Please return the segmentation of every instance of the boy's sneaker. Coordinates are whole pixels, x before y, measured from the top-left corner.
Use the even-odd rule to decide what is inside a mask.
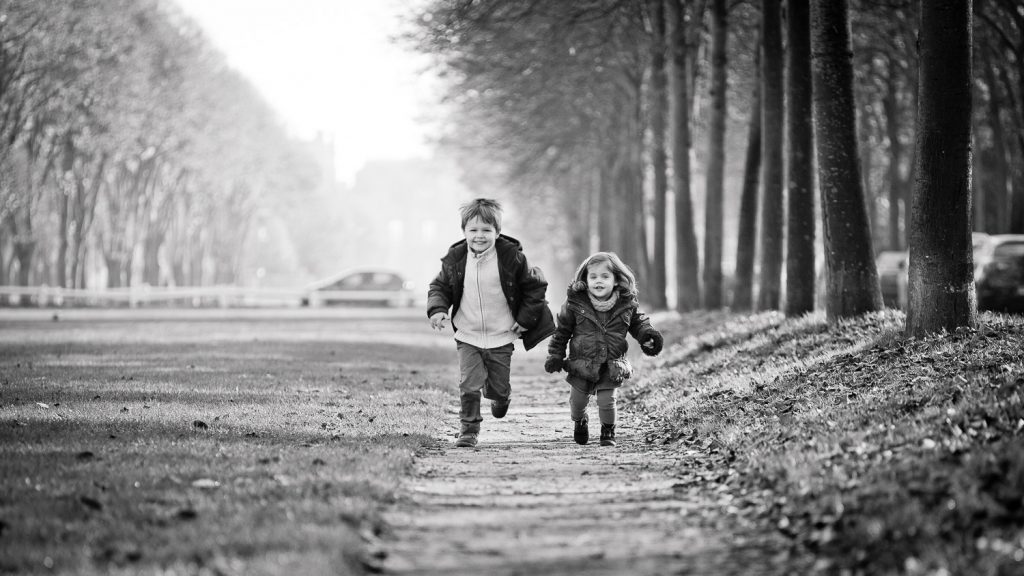
[[[461,433],[455,443],[455,447],[476,447],[478,440],[479,428],[479,423],[474,424],[462,424]]]
[[[506,399],[504,403],[497,401],[491,401],[491,412],[494,417],[499,419],[504,417],[506,415],[510,405],[510,399]]]
[[[575,421],[573,437],[576,443],[582,445],[586,445],[589,440],[588,418],[585,415],[582,419]]]
[[[616,446],[615,435],[615,424],[602,424],[601,427],[600,446]]]
[[[478,440],[477,433],[462,433],[456,441],[455,444],[456,447],[476,447]]]

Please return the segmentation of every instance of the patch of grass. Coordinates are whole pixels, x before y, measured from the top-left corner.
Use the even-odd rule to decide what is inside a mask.
[[[820,314],[786,321],[777,313],[736,316],[723,312],[666,317],[657,322],[671,344],[653,369],[648,370],[624,395],[650,417],[646,441],[676,445],[715,465],[715,474],[703,474],[704,488],[733,495],[729,512],[790,536],[797,551],[817,558],[816,568],[828,572],[887,573],[1016,574],[1024,568],[1024,318],[983,314],[979,327],[917,340],[903,337],[903,313],[890,310],[828,326]]]
[[[398,481],[408,472],[415,451],[432,442],[451,399],[452,357],[433,348],[398,344],[338,342],[313,337],[277,339],[272,335],[205,340],[208,331],[169,327],[177,336],[166,344],[93,336],[121,334],[125,327],[100,323],[88,326],[88,341],[62,335],[60,326],[22,327],[45,335],[0,348],[0,557],[0,573],[96,574],[117,573],[363,573],[366,548],[383,528],[378,515],[382,505],[394,499]],[[228,321],[203,325],[207,330],[237,331]]]

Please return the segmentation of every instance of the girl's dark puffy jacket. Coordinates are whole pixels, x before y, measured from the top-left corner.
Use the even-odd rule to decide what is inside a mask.
[[[519,241],[509,236],[499,235],[494,243],[497,253],[499,274],[502,290],[515,321],[526,330],[522,336],[525,349],[529,350],[553,333],[555,329],[554,319],[546,299],[547,282],[539,268],[529,266]],[[464,288],[466,262],[468,257],[468,248],[466,240],[461,240],[451,246],[447,254],[441,258],[441,270],[431,283],[428,291],[427,314],[428,318],[439,312],[447,313],[451,307],[450,317],[454,318],[460,305]]]
[[[655,330],[646,314],[639,310],[637,299],[626,291],[620,290],[617,304],[606,314],[606,320],[602,321],[590,301],[586,291],[574,291],[570,285],[565,303],[557,316],[557,328],[549,343],[548,350],[549,356],[565,359],[568,344],[568,357],[565,364],[570,383],[581,384],[580,380],[592,383],[599,379],[601,365],[608,361],[609,376],[616,384],[631,376],[632,369],[625,355],[628,348],[627,334],[631,335],[639,342],[645,341]]]

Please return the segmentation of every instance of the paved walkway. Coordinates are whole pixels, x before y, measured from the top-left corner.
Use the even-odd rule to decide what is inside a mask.
[[[516,374],[516,362],[539,367],[544,357],[518,352],[513,361],[513,405],[503,420],[492,419],[487,408],[477,449],[453,448],[458,409],[453,404],[449,434],[417,461],[414,477],[407,481],[398,503],[384,514],[391,532],[383,547],[383,571],[390,574],[499,575],[577,574],[596,575],[745,574],[767,571],[767,551],[721,529],[721,503],[698,500],[686,477],[685,456],[681,450],[651,449],[638,434],[635,416],[620,409],[617,447],[600,447],[597,441],[600,427],[594,402],[589,408],[591,443],[583,447],[573,442],[567,402],[568,386],[560,376],[533,372]]]

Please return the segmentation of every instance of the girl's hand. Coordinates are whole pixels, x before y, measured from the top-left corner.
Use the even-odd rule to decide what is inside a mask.
[[[641,344],[641,348],[644,354],[651,356],[655,356],[659,354],[663,347],[663,338],[659,331],[652,330],[647,337]]]
[[[516,322],[514,322],[511,328],[511,331],[518,336],[520,336],[528,330],[522,327]]]
[[[444,330],[446,327],[446,323],[449,318],[447,314],[443,312],[439,312],[430,317],[431,327],[435,330]]]
[[[564,359],[553,355],[546,358],[544,366],[545,370],[549,373],[553,373],[561,371],[564,367]]]

